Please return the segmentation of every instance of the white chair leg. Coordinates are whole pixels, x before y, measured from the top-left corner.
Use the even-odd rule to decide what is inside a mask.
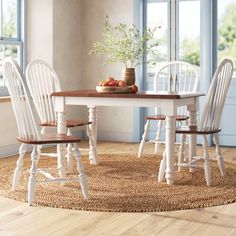
[[[156,136],[155,141],[155,146],[154,153],[157,154],[160,150],[160,140],[162,125],[162,120],[159,120],[158,125]]]
[[[208,148],[208,144],[206,136],[204,134],[203,138],[203,142],[202,144],[204,151],[204,158],[205,162],[204,165],[205,177],[207,185],[208,186],[212,185],[211,184],[211,171],[210,160],[207,148]]]
[[[95,147],[93,138],[91,130],[88,124],[86,127],[86,132],[89,139],[89,156],[90,164],[98,164],[97,156],[96,147]]]
[[[31,162],[32,162],[30,170],[30,175],[28,183],[28,203],[31,207],[32,206],[34,198],[35,189],[36,181],[36,176],[37,164],[39,159],[38,150],[36,145],[34,145],[33,148],[33,150],[31,154]]]
[[[178,171],[181,171],[182,169],[180,165],[179,167],[179,164],[183,163],[185,158],[185,146],[186,136],[187,135],[183,134],[181,136],[181,143],[179,149],[178,160]]]
[[[160,163],[159,171],[158,176],[158,182],[162,182],[164,178],[165,174],[166,166],[166,148],[163,153],[163,157]]]
[[[218,134],[214,134],[213,136],[213,140],[216,146],[216,154],[218,162],[218,166],[220,170],[221,175],[224,176],[226,175],[224,163],[224,160],[220,149],[219,142],[219,138]]]
[[[184,151],[184,162],[187,162],[188,160],[188,144],[186,140],[186,136],[185,134],[185,138]]]
[[[139,146],[138,157],[139,158],[140,158],[143,152],[145,141],[146,143],[146,139],[149,126],[150,120],[147,120],[145,125],[144,128],[144,132],[142,136],[142,139]]]
[[[72,173],[74,168],[73,163],[73,146],[72,144],[68,144],[66,149],[67,151],[66,157],[67,161],[67,165],[69,173]],[[72,135],[71,130],[69,127],[67,130],[67,135],[70,136]]]
[[[16,163],[16,166],[13,176],[12,189],[13,191],[17,189],[19,185],[20,178],[22,173],[23,165],[23,160],[26,150],[26,144],[22,143],[19,149],[19,157]]]
[[[76,157],[77,161],[77,169],[79,174],[79,178],[82,191],[82,193],[85,199],[88,199],[89,195],[88,190],[87,178],[84,172],[84,168],[80,158],[81,156],[80,151],[77,145],[78,144],[74,144]]]
[[[184,135],[185,135],[185,143],[184,147],[185,145],[184,149],[185,147],[184,152],[184,162],[188,161],[188,157],[187,159],[188,155],[188,144],[186,140],[186,134],[181,134]],[[187,119],[185,122],[186,127],[187,126],[189,126],[189,123]],[[182,125],[182,122],[181,123]]]
[[[57,152],[58,156],[57,161],[57,166],[59,174],[60,177],[62,178],[66,178],[66,174],[65,161],[65,144],[58,144],[57,147]]]
[[[37,145],[37,147],[38,155],[41,156],[41,155],[42,151],[41,153],[42,145]],[[39,159],[38,160],[39,162]],[[37,162],[37,164],[38,164],[38,163]]]

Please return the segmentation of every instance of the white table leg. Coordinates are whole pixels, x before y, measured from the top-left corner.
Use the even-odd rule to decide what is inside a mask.
[[[197,109],[199,104],[198,103],[198,98],[196,98],[196,103],[191,105],[187,107],[189,114],[189,126],[197,126]],[[189,161],[191,161],[192,157],[195,156],[196,156],[196,135],[190,135],[189,140]]]
[[[97,111],[95,106],[88,106],[89,112],[89,121],[93,123],[90,126],[90,128],[92,135],[95,148],[96,148],[97,140]]]
[[[65,153],[66,145],[64,144],[59,144],[57,145],[58,163],[58,168],[59,174],[61,178],[65,178],[66,176],[65,158]],[[58,112],[57,115],[58,118],[57,131],[58,134],[66,134],[66,125],[65,116],[65,112]]]
[[[173,185],[174,181],[174,156],[175,140],[175,136],[176,120],[175,116],[166,116],[166,154],[166,174],[167,184],[169,185]]]
[[[192,157],[196,155],[196,135],[190,135],[189,151],[190,160],[191,158],[192,160]],[[189,126],[196,126],[197,124],[197,113],[196,111],[194,112],[190,112],[189,115]]]
[[[57,123],[58,121],[57,126],[57,133],[60,134],[66,134],[66,123],[65,116],[65,112],[57,112],[57,119],[58,117]]]
[[[89,150],[90,148],[89,154],[89,158],[92,164],[96,164],[100,161],[97,158],[96,146],[97,144],[97,111],[95,106],[88,106],[89,117],[89,121],[93,123],[90,125],[89,126],[89,132],[90,130],[92,140],[90,140],[89,145],[90,145]]]

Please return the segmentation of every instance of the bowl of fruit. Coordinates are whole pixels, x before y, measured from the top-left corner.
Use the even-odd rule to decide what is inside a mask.
[[[101,80],[98,85],[97,87],[96,85],[96,91],[100,93],[135,93],[139,90],[138,89],[136,85],[127,86],[126,82],[123,80],[117,80],[112,77],[109,77],[105,80]]]

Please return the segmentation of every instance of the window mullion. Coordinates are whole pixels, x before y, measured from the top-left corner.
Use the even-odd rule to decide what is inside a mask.
[[[176,21],[177,17],[176,12],[176,0],[171,0],[170,5],[170,60],[176,60]]]

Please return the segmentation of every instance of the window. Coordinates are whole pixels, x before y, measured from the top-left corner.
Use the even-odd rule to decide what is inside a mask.
[[[143,0],[144,4],[144,27],[157,27],[156,37],[159,43],[158,50],[158,55],[155,61],[159,62],[175,60],[182,60],[198,66],[200,65],[200,0]],[[144,71],[146,72],[145,81],[142,82],[145,90],[152,89],[152,80],[155,68],[154,66],[144,65],[145,67]]]
[[[22,19],[24,6],[24,0],[0,0],[0,63],[0,96],[8,95],[7,89],[4,82],[3,78],[2,69],[2,60],[7,57],[11,57],[17,60],[22,67],[23,61],[23,23],[24,23]]]

